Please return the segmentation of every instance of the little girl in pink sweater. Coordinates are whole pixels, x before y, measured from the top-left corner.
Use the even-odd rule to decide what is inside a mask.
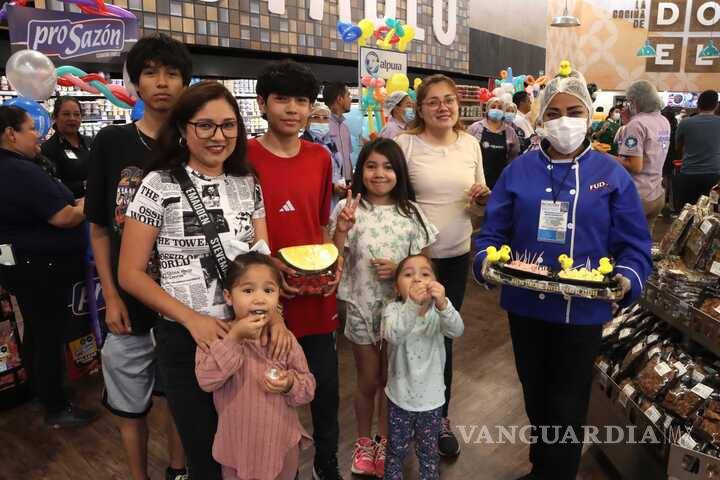
[[[233,307],[235,318],[226,337],[211,344],[207,352],[198,349],[196,355],[196,373],[201,389],[212,393],[218,416],[218,426],[213,447],[213,456],[222,466],[223,479],[294,480],[298,468],[300,447],[312,441],[300,424],[295,407],[309,403],[313,398],[316,385],[314,377],[309,371],[305,356],[297,340],[293,336],[293,345],[285,360],[271,361],[269,346],[262,346],[259,339],[262,328],[268,323],[269,314],[277,309],[281,282],[279,273],[266,255],[250,253],[236,257],[228,270],[225,300]]]

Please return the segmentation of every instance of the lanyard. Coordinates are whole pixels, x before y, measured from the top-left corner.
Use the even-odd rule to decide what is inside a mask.
[[[568,177],[570,172],[572,171],[572,167],[577,165],[574,159],[571,166],[567,170],[563,178],[560,182],[558,188],[557,193],[555,189],[555,184],[553,170],[554,172],[554,167],[551,162],[548,161],[548,164],[552,167],[549,171],[550,178],[551,182],[551,189],[553,201],[555,203],[557,203],[561,189]]]

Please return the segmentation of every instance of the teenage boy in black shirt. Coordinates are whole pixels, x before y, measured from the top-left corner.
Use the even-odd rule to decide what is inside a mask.
[[[102,361],[105,390],[103,397],[103,405],[115,415],[127,456],[133,480],[147,480],[147,452],[148,430],[146,416],[152,405],[152,393],[158,390],[155,380],[156,376],[155,348],[151,332],[158,315],[121,290],[117,281],[118,258],[126,210],[142,180],[145,167],[150,160],[154,140],[173,106],[189,83],[192,67],[190,53],[183,44],[163,34],[140,38],[127,55],[126,66],[131,81],[145,104],[144,116],[138,122],[120,126],[108,126],[99,132],[93,143],[84,211],[91,226],[91,242],[106,304],[105,322],[109,332],[102,349]],[[166,480],[183,480],[188,478],[185,466],[185,455],[174,423],[165,408],[170,465],[166,471]]]

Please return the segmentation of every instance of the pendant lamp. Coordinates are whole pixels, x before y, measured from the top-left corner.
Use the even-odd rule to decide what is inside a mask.
[[[637,51],[636,56],[643,58],[654,58],[656,55],[656,50],[651,43],[650,40],[646,40],[643,46]]]
[[[720,51],[711,38],[706,44],[699,54],[699,59],[716,59],[720,58]]]
[[[568,10],[567,0],[566,0],[564,10],[562,15],[553,17],[552,21],[551,26],[561,28],[576,27],[580,26],[580,22],[578,18],[569,14],[569,8]]]

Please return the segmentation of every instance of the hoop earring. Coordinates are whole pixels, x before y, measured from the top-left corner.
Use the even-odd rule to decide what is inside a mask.
[[[187,144],[185,138],[181,136],[178,141],[178,144],[181,148],[185,148]]]

